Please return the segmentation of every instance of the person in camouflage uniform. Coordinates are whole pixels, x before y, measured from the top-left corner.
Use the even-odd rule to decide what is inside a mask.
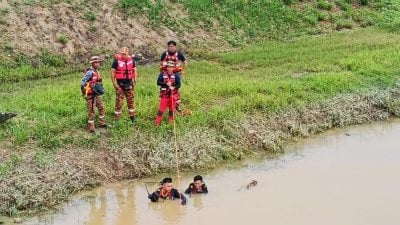
[[[99,121],[100,127],[106,128],[108,127],[105,118],[105,107],[100,95],[104,93],[104,89],[102,89],[102,78],[98,70],[100,67],[103,60],[98,56],[93,56],[90,60],[91,67],[86,70],[84,74],[83,78],[81,82],[81,90],[86,102],[87,109],[88,113],[88,129],[90,133],[95,133],[95,107],[97,107],[99,112]]]
[[[126,47],[122,47],[120,53],[121,54],[116,54],[114,60],[112,64],[112,73],[111,77],[113,85],[116,91],[115,112],[115,119],[118,120],[122,113],[123,99],[126,98],[128,108],[129,116],[132,122],[136,122],[136,114],[134,106],[134,86],[136,81],[137,75],[136,71],[135,62],[133,58],[129,54],[129,49]]]

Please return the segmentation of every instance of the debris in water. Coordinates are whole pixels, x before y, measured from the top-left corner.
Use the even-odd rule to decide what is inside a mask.
[[[245,189],[250,190],[248,189],[252,189],[251,188],[256,186],[258,182],[256,180],[252,180],[251,182],[246,185],[241,186],[237,191],[241,191]]]
[[[256,180],[252,180],[249,184],[247,184],[246,188],[249,189],[256,186],[257,185],[257,181]]]
[[[345,133],[346,136],[350,136],[350,134],[349,133]]]

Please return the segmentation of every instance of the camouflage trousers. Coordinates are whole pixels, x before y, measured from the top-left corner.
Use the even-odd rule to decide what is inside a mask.
[[[115,119],[119,119],[122,113],[122,109],[124,97],[126,98],[128,108],[129,116],[132,117],[136,116],[136,114],[134,106],[134,92],[133,88],[125,90],[121,89],[116,90],[116,94],[115,111]]]
[[[94,95],[90,95],[86,97],[86,103],[88,115],[88,127],[89,131],[93,131],[95,128],[95,122],[94,124],[95,118],[95,108],[96,106],[99,112],[99,123],[100,125],[104,125],[106,124],[105,117],[105,107],[103,102],[100,96]]]

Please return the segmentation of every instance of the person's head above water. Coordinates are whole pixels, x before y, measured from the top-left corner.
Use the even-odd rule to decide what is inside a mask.
[[[169,192],[170,191],[172,190],[172,179],[173,178],[168,177],[164,178],[160,183],[162,184],[162,189],[163,189]]]
[[[172,178],[168,177],[164,178],[161,182],[160,180],[160,184],[162,184],[162,185],[166,183],[172,183]]]
[[[201,181],[203,181],[203,177],[201,175],[197,175],[193,178],[194,182],[199,181],[203,182]]]
[[[200,189],[203,183],[203,177],[200,175],[196,175],[193,180],[195,181],[193,183],[196,188],[196,189]]]

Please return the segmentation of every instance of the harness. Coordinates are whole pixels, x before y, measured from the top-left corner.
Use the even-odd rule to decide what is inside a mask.
[[[160,97],[170,97],[172,93],[173,96],[175,94],[179,91],[176,89],[172,90],[167,87],[160,87]],[[163,74],[163,82],[166,83],[171,82],[171,86],[175,86],[175,74],[172,74],[170,75],[165,72]]]
[[[166,63],[169,61],[173,61],[175,66],[174,67],[174,73],[179,72],[182,70],[181,65],[179,63],[178,55],[178,51],[177,51],[172,55],[171,56],[167,50],[166,53],[165,51],[166,56],[161,62],[160,67],[160,71],[162,71],[166,70]]]
[[[89,95],[94,94],[94,93],[93,89],[92,89],[95,84],[102,81],[102,79],[100,75],[97,71],[92,68],[88,68],[84,73],[84,77],[88,71],[92,71],[92,77],[86,82],[84,86],[85,96],[87,97]]]

